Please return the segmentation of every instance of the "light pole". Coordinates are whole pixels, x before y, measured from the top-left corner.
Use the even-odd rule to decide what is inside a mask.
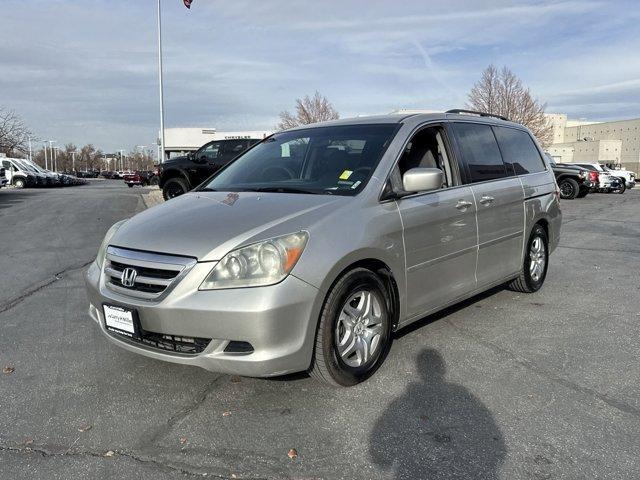
[[[124,150],[122,149],[121,149],[117,151],[121,152],[120,153],[120,164],[121,170],[125,170],[124,162],[123,158],[123,154]]]
[[[49,157],[51,164],[51,166],[54,170],[55,172],[54,161],[53,148],[52,144],[58,142],[55,140],[48,140],[50,151],[50,157]]]
[[[75,154],[78,152],[76,151],[70,151],[72,152],[68,152],[72,155],[72,169],[75,173]]]
[[[161,16],[161,0],[157,0],[158,46],[158,63],[159,85],[160,121],[160,153],[159,164],[163,163],[165,149],[164,114],[163,85],[162,49],[162,39]]]
[[[59,149],[59,147],[53,147],[53,164],[54,172],[57,172],[57,152]]]
[[[144,160],[144,150],[147,146],[142,145],[138,145],[137,144],[136,149],[139,148],[141,149],[141,160]],[[132,169],[130,168],[129,168],[130,170]]]
[[[48,170],[48,166],[47,151],[47,146],[46,142],[43,143],[44,147],[43,149],[44,151],[45,169],[46,170]]]
[[[31,162],[33,161],[32,154],[31,138],[32,137],[28,136],[29,155],[29,159]]]

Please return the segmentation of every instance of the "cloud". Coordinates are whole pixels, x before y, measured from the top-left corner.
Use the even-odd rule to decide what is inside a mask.
[[[637,101],[640,41],[635,33],[640,13],[633,2],[559,1],[456,0],[445,2],[366,0],[310,2],[236,0],[232,2],[197,0],[188,12],[179,1],[163,1],[166,125],[171,126],[206,126],[221,129],[270,129],[277,121],[278,111],[292,107],[295,98],[318,90],[329,97],[343,116],[387,112],[399,108],[450,108],[462,106],[469,89],[487,64],[508,65],[552,108],[589,117],[639,116]],[[3,0],[0,40],[0,103],[20,112],[40,136],[78,143],[92,142],[108,150],[153,144],[158,126],[158,105],[155,30],[155,2],[118,2],[103,0]]]

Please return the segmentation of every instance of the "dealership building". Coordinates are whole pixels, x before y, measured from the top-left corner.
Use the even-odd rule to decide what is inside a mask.
[[[203,145],[211,141],[219,140],[240,139],[262,139],[274,132],[268,131],[218,131],[214,128],[165,128],[165,159],[183,155],[196,150]]]
[[[553,135],[552,144],[547,148],[547,152],[559,163],[565,162],[597,163],[619,165],[640,175],[640,118],[605,122],[594,122],[568,119],[566,114],[548,114],[547,116],[553,127]]]

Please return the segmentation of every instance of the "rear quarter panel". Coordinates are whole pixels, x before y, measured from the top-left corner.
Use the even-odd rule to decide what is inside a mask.
[[[556,195],[556,184],[553,172],[549,169],[548,171],[526,175],[520,177],[524,188],[525,229],[524,242],[528,242],[528,237],[533,225],[541,221],[547,225],[549,238],[549,249],[551,254],[559,244],[562,216],[558,199]],[[523,256],[525,251],[523,244]]]

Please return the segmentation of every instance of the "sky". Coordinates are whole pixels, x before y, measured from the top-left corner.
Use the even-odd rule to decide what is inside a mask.
[[[190,11],[178,0],[162,0],[166,127],[206,127],[221,130],[270,130],[277,124],[279,111],[293,109],[295,98],[318,91],[328,97],[342,117],[387,113],[400,108],[439,110],[464,107],[468,92],[487,65],[509,66],[547,107],[547,111],[592,120],[605,120],[640,117],[640,1],[581,1],[385,0],[194,0]],[[159,126],[156,25],[156,0],[0,0],[0,106],[20,113],[39,139],[82,145],[90,142],[106,151],[131,150],[137,145],[154,145]]]

